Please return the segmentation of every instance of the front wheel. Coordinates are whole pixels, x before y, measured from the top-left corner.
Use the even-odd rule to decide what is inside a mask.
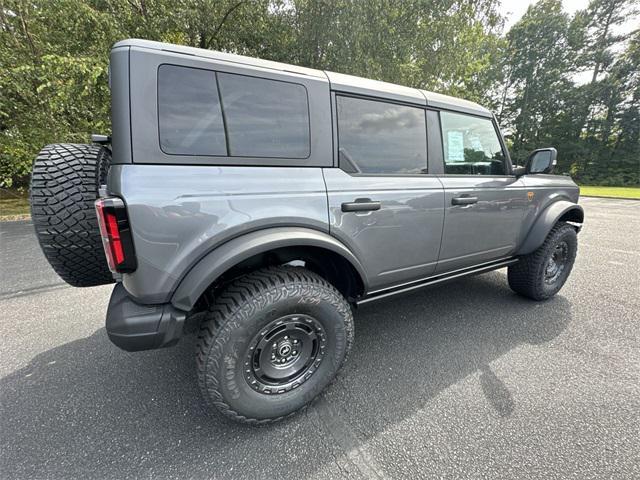
[[[510,288],[520,294],[535,300],[545,300],[556,294],[562,287],[566,281],[573,267],[577,251],[577,234],[575,228],[568,224],[561,222],[554,226],[546,238],[542,246],[533,252],[520,258],[519,262],[508,268],[508,280]]]
[[[348,302],[332,285],[314,273],[300,267],[276,267],[258,270],[234,281],[218,295],[200,329],[197,345],[197,365],[199,386],[205,399],[230,418],[247,423],[265,423],[282,419],[305,407],[329,384],[345,361],[351,346],[354,334],[353,318]]]

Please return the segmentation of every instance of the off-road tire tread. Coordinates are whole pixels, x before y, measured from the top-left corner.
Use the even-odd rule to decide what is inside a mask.
[[[221,350],[229,332],[228,323],[238,315],[243,319],[249,318],[266,305],[290,293],[299,293],[312,290],[315,297],[331,302],[344,315],[346,332],[346,350],[344,359],[338,370],[346,363],[354,338],[354,326],[351,308],[347,302],[334,286],[318,275],[301,267],[280,266],[260,269],[235,280],[225,289],[216,296],[216,300],[209,309],[208,318],[201,323],[196,344],[196,363],[199,387],[207,403],[215,407],[226,416],[241,423],[260,425],[277,422],[297,414],[306,409],[308,404],[286,415],[275,418],[261,419],[247,417],[235,411],[225,401],[220,391],[218,379],[215,374],[219,367],[220,355],[215,355]],[[210,355],[213,368],[207,371],[207,359]]]
[[[110,151],[103,146],[84,144],[52,144],[44,147],[34,160],[30,194],[31,214],[38,240],[45,256],[58,275],[71,286],[84,287],[106,284],[114,281],[106,261],[94,207],[100,185],[105,183],[111,157]]]
[[[543,273],[544,264],[549,254],[549,250],[556,241],[558,237],[563,235],[565,231],[569,230],[575,233],[575,228],[564,222],[558,222],[551,230],[540,247],[528,255],[523,255],[517,263],[508,267],[508,284],[513,291],[534,300],[544,300],[552,296],[545,293],[541,288],[541,280]],[[573,256],[570,262],[568,275],[573,265],[576,251],[574,249]]]

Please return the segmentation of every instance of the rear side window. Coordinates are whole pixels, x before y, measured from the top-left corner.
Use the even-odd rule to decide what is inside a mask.
[[[286,158],[307,158],[310,152],[309,112],[307,93],[303,85],[226,73],[217,73],[226,123],[230,156]]]
[[[338,96],[337,103],[339,157],[341,168],[350,172],[376,174],[415,174],[426,173],[427,165],[426,123],[424,110],[420,108],[398,105],[385,102]]]
[[[490,119],[443,111],[440,114],[442,130],[444,152],[445,174],[482,175],[506,175],[505,159],[497,133],[493,123]]]
[[[158,70],[158,116],[160,145],[162,150],[168,154],[191,155],[227,155],[224,126],[215,75],[213,71],[169,65],[161,65]]]
[[[302,85],[285,82],[165,64],[158,68],[158,114],[160,146],[166,154],[185,155],[305,159],[310,156],[310,128],[308,98],[306,88]]]

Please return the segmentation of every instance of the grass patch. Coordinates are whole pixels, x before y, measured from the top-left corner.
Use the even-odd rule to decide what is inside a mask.
[[[595,196],[617,198],[627,198],[640,199],[640,187],[619,187],[597,186],[580,186],[580,196]]]
[[[15,220],[23,218],[28,218],[30,214],[30,209],[28,196],[28,192],[23,192],[12,190],[0,189],[0,220]]]

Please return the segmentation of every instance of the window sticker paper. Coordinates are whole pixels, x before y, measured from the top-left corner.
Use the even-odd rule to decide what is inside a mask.
[[[453,162],[464,162],[464,148],[463,133],[459,131],[448,131],[447,135],[448,145],[448,161]]]

